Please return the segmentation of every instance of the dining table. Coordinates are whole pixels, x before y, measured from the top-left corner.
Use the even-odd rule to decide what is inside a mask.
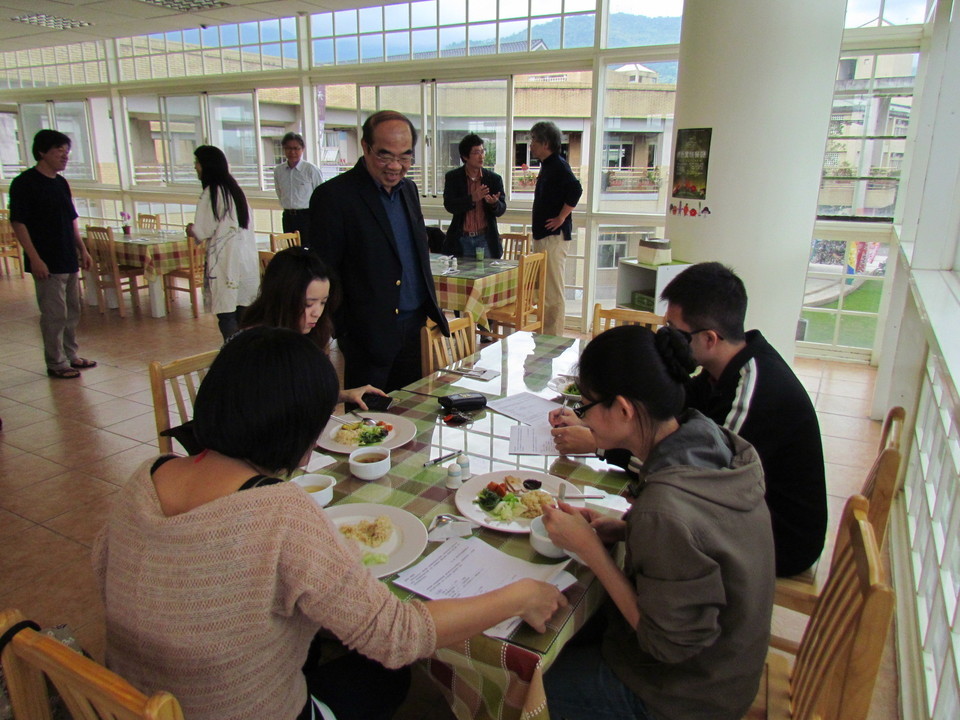
[[[162,276],[174,270],[189,268],[189,249],[188,240],[183,230],[148,230],[132,228],[129,236],[115,228],[114,239],[119,264],[143,268],[148,288],[150,311],[151,317],[160,318],[166,316],[166,306]],[[115,308],[117,300],[113,291],[108,289],[108,305]],[[88,302],[96,304],[96,295],[92,293]]]
[[[456,270],[449,269],[448,259],[441,255],[431,255],[431,268],[439,307],[446,310],[457,311],[467,314],[481,327],[488,327],[486,314],[489,309],[507,304],[515,300],[518,275],[518,261],[490,259],[478,260],[458,257]]]
[[[475,413],[471,422],[456,427],[446,424],[437,399],[426,395],[444,395],[457,392],[481,392],[491,401],[525,392],[554,401],[562,399],[547,386],[553,377],[569,373],[578,360],[583,340],[517,331],[447,369],[442,369],[390,394],[395,398],[388,412],[415,424],[417,433],[406,445],[392,449],[392,466],[386,477],[367,483],[351,476],[346,455],[332,454],[336,462],[320,471],[336,478],[332,507],[354,503],[375,503],[405,509],[426,525],[442,513],[460,514],[455,505],[455,490],[446,489],[447,462],[425,467],[424,462],[455,451],[466,455],[473,475],[502,471],[549,473],[580,488],[591,486],[613,494],[625,494],[628,483],[626,474],[594,457],[571,457],[509,454],[510,428],[520,422],[488,408]],[[554,615],[543,634],[522,623],[506,640],[481,634],[439,650],[423,662],[457,718],[549,720],[542,678],[567,643],[601,605],[606,593],[589,568],[570,560],[567,569],[577,580],[565,593],[569,604]],[[526,534],[510,534],[486,527],[476,527],[471,534],[506,554],[536,563],[558,563],[536,554]],[[397,573],[381,578],[397,596],[406,600],[417,596],[395,584]],[[476,366],[500,373],[486,381],[458,374]],[[428,542],[417,561],[438,549],[440,543]]]

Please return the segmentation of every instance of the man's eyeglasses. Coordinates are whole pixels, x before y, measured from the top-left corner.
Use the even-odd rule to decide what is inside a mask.
[[[583,402],[579,402],[573,406],[572,410],[578,419],[583,419],[587,412],[592,408],[601,403],[598,401],[585,404]]]
[[[374,156],[377,162],[381,166],[386,166],[392,164],[399,164],[403,166],[410,166],[414,160],[414,156],[412,151],[397,155],[384,150],[376,152]]]
[[[721,335],[715,330],[711,328],[704,328],[688,331],[683,330],[672,325],[669,326],[680,334],[689,343],[691,343],[694,335],[708,331],[714,332],[719,340],[724,340],[723,336]]]

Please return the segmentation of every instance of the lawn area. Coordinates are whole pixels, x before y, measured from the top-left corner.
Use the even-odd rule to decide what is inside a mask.
[[[872,348],[876,331],[877,317],[849,316],[841,314],[838,345],[859,348]],[[882,291],[882,278],[868,280],[844,298],[843,310],[878,313]],[[837,320],[837,315],[808,311],[804,311],[801,316],[808,320],[805,341],[831,344],[833,341],[834,325]],[[840,301],[834,301],[820,306],[825,309],[837,309]]]

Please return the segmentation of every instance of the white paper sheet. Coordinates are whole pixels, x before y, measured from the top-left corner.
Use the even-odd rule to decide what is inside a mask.
[[[538,396],[528,392],[524,392],[488,402],[488,407],[502,414],[533,426],[548,424],[548,416],[549,412],[558,408],[561,404]]]
[[[335,464],[336,460],[331,456],[319,452],[315,450],[312,453],[309,461],[305,468],[306,472],[311,473],[328,466]]]
[[[513,454],[555,456],[560,454],[557,450],[551,432],[551,427],[547,425],[519,425],[510,427],[509,453]]]

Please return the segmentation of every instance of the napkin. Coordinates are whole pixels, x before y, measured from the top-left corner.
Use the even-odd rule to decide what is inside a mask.
[[[311,454],[309,462],[305,467],[306,473],[310,473],[333,464],[337,461],[332,457],[314,450]]]
[[[433,542],[445,542],[446,540],[471,536],[474,528],[478,526],[474,523],[466,520],[450,522],[436,528],[428,533],[428,541]]]

